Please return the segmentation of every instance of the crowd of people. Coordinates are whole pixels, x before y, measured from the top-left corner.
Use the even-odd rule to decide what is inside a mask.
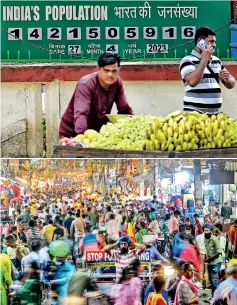
[[[212,206],[186,209],[174,202],[163,204],[154,195],[153,200],[129,200],[123,203],[118,193],[110,193],[106,196],[99,195],[100,201],[90,199],[82,200],[79,191],[72,188],[63,187],[43,193],[38,190],[32,191],[30,196],[23,196],[15,203],[12,215],[4,214],[1,218],[1,244],[0,265],[1,305],[14,304],[63,304],[76,299],[78,304],[93,296],[92,300],[102,297],[107,304],[124,305],[185,305],[198,304],[229,305],[237,305],[237,220],[231,221],[232,209],[226,202],[222,207],[217,203]],[[110,294],[106,295],[99,289],[86,262],[86,251],[104,251],[114,259],[114,266],[96,267],[96,271],[106,278],[106,273],[112,274]],[[139,259],[139,255],[149,249],[151,268],[150,273]],[[166,276],[166,266],[173,266],[174,275]],[[210,297],[201,298],[203,291],[210,291]],[[144,281],[144,273],[147,277]]]

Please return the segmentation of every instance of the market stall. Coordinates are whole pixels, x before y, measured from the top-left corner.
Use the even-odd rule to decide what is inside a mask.
[[[135,116],[125,115],[107,115],[110,122],[102,126],[99,132],[89,129],[73,138],[61,138],[58,145],[54,146],[54,157],[80,157],[103,158],[206,158],[224,158],[237,156],[237,120],[228,117],[223,113],[209,116],[205,113],[201,114],[195,111],[182,113],[181,111],[176,111],[164,117],[160,116],[142,115]]]
[[[84,158],[213,158],[214,155],[216,159],[217,158],[237,158],[237,147],[218,149],[197,150],[181,152],[167,152],[169,151],[164,152],[158,151],[143,151],[123,150],[101,149],[85,148],[56,145],[54,148],[54,157],[57,158],[73,157]]]
[[[8,210],[9,206],[10,206],[20,198],[21,192],[22,191],[18,184],[14,181],[13,180],[2,177],[0,177],[0,185],[1,201],[0,210]]]

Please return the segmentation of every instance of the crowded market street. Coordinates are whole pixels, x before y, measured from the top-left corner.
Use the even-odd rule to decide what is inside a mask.
[[[237,305],[237,229],[236,206],[237,201],[236,180],[237,160],[184,160],[130,160],[28,159],[6,159],[1,161],[1,252],[0,256],[1,280],[1,304],[84,304],[149,305],[220,304]]]
[[[157,0],[109,0],[2,0],[0,5],[1,17],[1,94],[0,203],[0,305],[237,305],[237,53],[237,1]]]

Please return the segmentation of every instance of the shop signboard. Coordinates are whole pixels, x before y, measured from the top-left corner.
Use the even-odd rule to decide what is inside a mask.
[[[86,261],[86,263],[91,266],[114,266],[115,264],[115,262],[113,256],[112,256],[107,253],[103,251],[86,251],[86,257],[85,255]],[[139,259],[141,263],[141,264],[146,265],[150,264],[150,252],[149,250],[145,250],[141,255],[140,253]]]
[[[168,60],[180,58],[190,53],[194,46],[194,35],[197,28],[204,25],[216,29],[222,27],[217,33],[217,46],[216,55],[221,58],[230,58],[229,48],[230,38],[230,32],[228,24],[231,18],[231,8],[230,1],[157,1],[153,0],[143,1],[136,1],[130,0],[124,1],[110,0],[66,1],[26,0],[22,1],[2,0],[1,5],[1,25],[2,29],[1,36],[1,57],[3,61],[20,62],[76,62],[94,61],[104,52],[118,53],[123,59],[140,61],[153,60]]]
[[[5,204],[3,199],[1,197],[0,202],[0,212],[9,212],[9,205],[7,205]]]
[[[210,185],[230,184],[234,184],[236,183],[235,179],[236,177],[235,172],[231,171],[227,171],[223,169],[211,169],[210,172]]]
[[[0,211],[5,212],[5,211],[8,212],[9,210],[9,206],[7,206],[3,204],[1,204],[0,207]]]

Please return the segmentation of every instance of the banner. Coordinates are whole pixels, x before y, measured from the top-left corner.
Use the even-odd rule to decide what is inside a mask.
[[[209,26],[215,30],[231,21],[230,1],[181,1],[177,4],[177,1],[97,1],[93,0],[81,1],[34,1],[15,1],[1,1],[1,46],[1,56],[3,61],[45,61],[49,62],[71,60],[84,61],[90,59],[96,59],[105,52],[118,53],[122,58],[127,59],[139,58],[144,61],[154,58],[181,58],[191,52],[194,47],[193,41],[196,29],[201,26]],[[223,58],[229,58],[230,33],[229,26],[225,26],[217,34],[217,45],[216,56]]]
[[[99,266],[114,266],[115,262],[113,257],[107,253],[103,251],[86,251],[86,256],[85,254],[86,262],[87,264]],[[143,264],[149,264],[150,262],[150,252],[149,250],[145,250],[139,257],[140,262]]]

